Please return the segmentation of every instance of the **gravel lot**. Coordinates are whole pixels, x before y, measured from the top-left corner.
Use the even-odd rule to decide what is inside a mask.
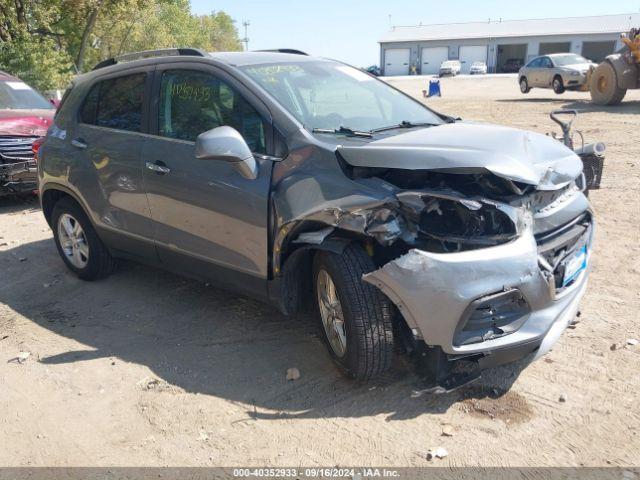
[[[456,116],[546,132],[558,129],[548,118],[549,110],[567,107],[582,110],[578,124],[588,141],[603,140],[608,146],[603,189],[591,193],[599,221],[591,281],[577,328],[567,330],[550,355],[523,370],[519,365],[491,370],[475,387],[442,396],[414,395],[421,382],[401,360],[387,378],[367,385],[344,380],[331,363],[311,318],[287,319],[271,308],[159,270],[127,264],[107,280],[88,284],[75,278],[65,270],[36,201],[0,200],[0,458],[0,466],[221,465],[332,466],[336,465],[451,466],[640,465],[640,346],[625,345],[627,339],[640,339],[638,316],[640,298],[640,91],[630,92],[621,107],[599,107],[588,104],[588,93],[569,93],[559,96],[538,89],[522,96],[513,77],[475,79],[459,78],[442,80],[443,97],[425,100],[434,108]],[[391,82],[418,98],[426,87],[426,79],[402,79]],[[428,462],[425,454],[430,447],[445,447],[448,457]],[[291,366],[301,371],[301,379],[287,383],[284,373]],[[17,361],[20,352],[31,352],[24,362]],[[442,436],[443,427],[455,435]]]

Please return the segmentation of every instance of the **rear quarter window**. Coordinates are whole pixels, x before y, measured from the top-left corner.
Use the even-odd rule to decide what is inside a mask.
[[[146,73],[139,73],[100,81],[93,86],[84,100],[80,113],[80,119],[82,123],[116,129],[137,132],[141,131],[142,112]]]

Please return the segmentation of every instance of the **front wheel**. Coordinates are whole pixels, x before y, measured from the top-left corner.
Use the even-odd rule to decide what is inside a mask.
[[[345,248],[342,254],[322,251],[317,253],[314,260],[313,278],[319,314],[324,338],[330,353],[335,361],[348,376],[362,380],[367,380],[387,370],[391,364],[394,346],[393,335],[393,308],[388,298],[373,286],[366,283],[361,279],[363,275],[374,270],[375,266],[370,258],[360,246],[353,244]]]
[[[560,94],[564,93],[565,89],[563,82],[561,77],[557,76],[553,79],[552,83],[552,87],[555,94]]]

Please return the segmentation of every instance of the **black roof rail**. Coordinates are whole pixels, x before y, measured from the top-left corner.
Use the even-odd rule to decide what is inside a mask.
[[[258,52],[273,52],[280,53],[293,54],[300,55],[309,56],[309,54],[303,51],[295,49],[285,48],[280,48],[278,49],[273,49],[255,50]]]
[[[107,59],[96,64],[92,70],[97,70],[109,66],[117,64],[141,59],[168,56],[195,56],[204,57],[209,55],[200,49],[192,48],[169,48],[167,49],[150,50],[130,53]]]

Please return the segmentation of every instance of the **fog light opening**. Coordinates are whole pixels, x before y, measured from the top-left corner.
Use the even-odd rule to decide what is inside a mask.
[[[456,330],[453,342],[456,346],[486,341],[512,333],[519,329],[526,320],[531,308],[519,289],[513,288],[482,297],[472,302],[465,311]]]

